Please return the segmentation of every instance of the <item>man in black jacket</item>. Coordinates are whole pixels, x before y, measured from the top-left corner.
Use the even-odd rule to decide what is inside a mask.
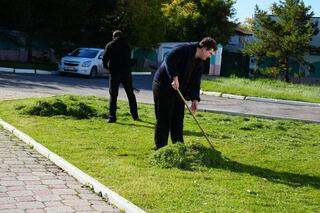
[[[110,96],[109,113],[109,123],[115,123],[117,118],[116,119],[117,99],[120,82],[123,85],[128,98],[130,109],[131,115],[134,120],[139,120],[137,106],[136,98],[133,91],[132,80],[130,69],[130,54],[131,54],[129,46],[123,37],[121,30],[116,30],[113,34],[113,40],[106,45],[103,58],[103,63],[105,68],[109,67],[110,72],[109,89]]]
[[[211,56],[217,48],[216,46],[216,42],[213,38],[207,37],[197,44],[189,44],[177,47],[171,51],[160,66],[155,74],[152,87],[154,97],[156,121],[155,132],[155,150],[167,145],[169,132],[170,130],[172,143],[183,142],[183,130],[184,108],[184,103],[177,92],[178,88],[180,90],[186,100],[191,100],[192,103],[190,108],[194,112],[196,111],[200,100],[200,87],[201,77],[204,66],[203,62]]]

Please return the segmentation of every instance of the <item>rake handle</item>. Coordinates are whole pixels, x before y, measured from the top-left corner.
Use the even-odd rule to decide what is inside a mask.
[[[211,142],[210,141],[207,135],[196,118],[194,114],[191,110],[182,94],[178,88],[177,91],[179,95],[183,101],[188,110],[196,122],[198,126],[202,132],[210,146],[211,146],[212,149],[215,149]]]

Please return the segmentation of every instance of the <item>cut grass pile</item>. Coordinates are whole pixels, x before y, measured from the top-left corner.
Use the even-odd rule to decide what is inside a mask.
[[[153,154],[151,159],[151,163],[158,166],[162,168],[177,168],[187,170],[199,170],[205,168],[215,167],[222,163],[222,158],[221,153],[215,150],[208,148],[200,143],[193,142],[185,144],[183,143],[170,144],[158,150]]]
[[[70,97],[70,98],[66,100],[66,98],[63,102],[61,99],[54,99],[46,101],[38,101],[33,104],[25,106],[26,105],[22,105],[17,108],[18,110],[22,110],[21,113],[30,115],[45,116],[53,116],[60,115],[69,116],[80,119],[86,119],[99,116],[96,109],[89,105],[76,99],[75,97],[71,96]],[[100,115],[106,117],[104,113]]]

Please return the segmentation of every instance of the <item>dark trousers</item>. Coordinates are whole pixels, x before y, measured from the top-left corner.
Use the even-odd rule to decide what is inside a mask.
[[[128,98],[130,108],[130,112],[133,119],[137,119],[138,117],[137,105],[136,98],[133,91],[132,80],[132,78],[131,73],[128,74],[120,76],[111,75],[110,78],[109,83],[110,81],[109,88],[110,99],[109,108],[109,119],[115,121],[116,121],[117,100],[120,83],[122,83]]]
[[[170,130],[171,139],[172,143],[183,142],[183,131],[184,109],[184,104],[176,91],[169,85],[162,85],[154,81],[152,86],[153,90],[155,111],[156,118],[155,133],[155,137],[154,137],[156,148],[160,148],[168,144],[168,136]]]

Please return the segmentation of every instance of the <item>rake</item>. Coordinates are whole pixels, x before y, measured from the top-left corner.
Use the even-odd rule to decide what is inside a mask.
[[[177,91],[179,95],[183,101],[188,110],[196,122],[198,126],[202,132],[207,141],[211,147],[211,148],[215,150],[214,146],[212,144],[207,135],[196,118],[194,114],[189,107],[185,99],[179,89],[177,89]]]

